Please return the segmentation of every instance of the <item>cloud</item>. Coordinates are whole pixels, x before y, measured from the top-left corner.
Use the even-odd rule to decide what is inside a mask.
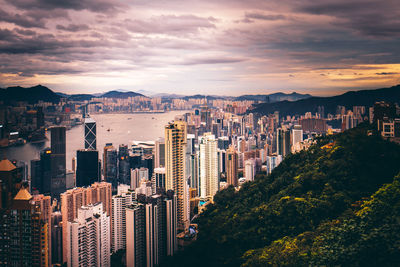
[[[381,1],[378,6],[375,0],[355,0],[351,1],[343,0],[328,0],[319,2],[311,1],[298,2],[301,3],[295,10],[306,13],[317,15],[328,15],[337,19],[331,23],[347,28],[355,30],[360,34],[371,37],[396,37],[400,36],[400,11],[397,0],[393,0]]]
[[[318,81],[333,81],[329,86],[335,87],[333,76],[340,80],[340,86],[349,88],[353,85],[344,81],[351,76],[343,69],[351,70],[352,76],[372,77],[376,80],[392,81],[399,71],[395,68],[376,69],[377,64],[398,64],[400,60],[400,11],[396,0],[387,0],[377,5],[375,0],[328,0],[317,2],[310,0],[295,1],[283,0],[278,2],[254,0],[245,1],[235,0],[229,1],[189,0],[184,3],[176,0],[166,1],[128,1],[96,0],[0,0],[0,74],[12,73],[19,77],[34,77],[45,75],[69,78],[64,80],[67,85],[85,75],[98,81],[112,75],[122,77],[123,81],[141,79],[143,88],[152,83],[147,77],[168,74],[168,82],[183,88],[189,83],[193,89],[201,86],[188,77],[195,75],[202,81],[210,81],[203,88],[216,88],[219,81],[224,81],[223,87],[228,86],[226,81],[233,81],[229,88],[252,88],[256,87],[293,88],[306,87],[310,79],[317,78],[314,88],[320,85]],[[159,83],[153,90],[164,88],[164,84]]]
[[[399,72],[382,72],[378,73],[374,73],[377,75],[396,75],[400,74]]]
[[[75,32],[88,30],[90,29],[88,25],[84,24],[70,24],[66,26],[61,25],[57,25],[56,28],[56,29],[71,32]]]
[[[56,0],[5,0],[10,4],[18,8],[23,9],[30,9],[53,10],[57,9],[80,10],[88,10],[94,12],[102,13],[115,12],[120,10],[123,5],[119,1],[105,0],[64,0],[60,1]]]
[[[251,13],[246,12],[245,17],[245,19],[249,19],[249,20],[253,19],[260,20],[273,21],[278,20],[282,20],[286,18],[284,15],[278,14],[266,14],[255,12],[249,12]]]
[[[16,30],[14,31],[22,35],[30,36],[35,35],[36,35],[36,32],[32,30],[28,30],[17,28],[13,30]]]
[[[36,19],[31,17],[26,14],[21,14],[15,13],[17,14],[11,14],[1,9],[0,10],[0,21],[2,21],[15,24],[16,25],[27,28],[45,28],[45,21],[42,19]]]
[[[215,23],[216,19],[212,17],[205,18],[193,15],[163,15],[159,16],[155,16],[147,20],[143,20],[135,19],[137,20],[126,19],[124,22],[126,28],[130,31],[136,33],[145,33],[149,34],[153,33],[166,34],[180,34],[193,33],[197,32],[201,29],[210,28],[216,28]]]
[[[246,60],[245,58],[236,57],[228,56],[217,56],[219,55],[213,56],[209,56],[202,55],[198,56],[191,56],[183,60],[184,61],[178,64],[186,65],[190,65],[209,64],[220,64],[237,63],[242,62]]]

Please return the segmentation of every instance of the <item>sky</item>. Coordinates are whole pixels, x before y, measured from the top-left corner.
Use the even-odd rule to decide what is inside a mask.
[[[306,93],[317,95],[334,95],[350,90],[381,88],[400,84],[400,5],[398,0],[325,0],[321,1],[309,0],[184,0],[134,0],[128,1],[90,0],[0,0],[0,87],[44,85],[56,91],[66,93],[97,93],[117,89],[155,93],[231,95],[252,94],[266,94],[280,91]]]

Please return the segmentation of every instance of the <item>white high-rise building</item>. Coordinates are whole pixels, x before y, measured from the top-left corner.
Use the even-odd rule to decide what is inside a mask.
[[[294,148],[299,143],[303,141],[303,131],[301,125],[295,125],[293,129],[292,130],[292,138],[291,143]]]
[[[218,167],[217,142],[214,135],[210,133],[205,133],[200,139],[199,143],[200,165],[200,198],[204,200],[212,200],[219,188]]]
[[[256,173],[256,161],[254,159],[250,159],[245,161],[245,175],[246,181],[253,181]]]
[[[112,197],[112,215],[113,213],[112,220],[112,251],[115,252],[121,249],[126,249],[126,213],[125,209],[127,205],[131,204],[135,197],[135,194],[132,192],[123,192],[122,188],[118,187],[119,191],[119,194]]]
[[[78,209],[78,217],[72,222],[68,222],[67,227],[67,240],[63,241],[67,243],[67,263],[68,267],[83,266],[87,266],[106,267],[110,266],[110,216],[107,216],[103,210],[103,206],[101,202],[94,204],[89,204]]]

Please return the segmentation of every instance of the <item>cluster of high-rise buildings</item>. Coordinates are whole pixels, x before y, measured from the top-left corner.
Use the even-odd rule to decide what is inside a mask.
[[[97,147],[96,122],[85,113],[82,149],[77,151],[72,164],[72,171],[66,171],[66,127],[50,127],[51,146],[42,150],[39,158],[30,160],[30,177],[25,164],[5,159],[0,161],[0,265],[19,266],[49,266],[60,264],[71,266],[110,266],[112,255],[125,251],[121,263],[127,266],[157,266],[191,240],[196,238],[197,228],[192,219],[213,201],[216,193],[229,186],[239,189],[243,183],[255,180],[260,173],[270,174],[289,154],[308,148],[316,135],[327,134],[354,127],[360,122],[368,118],[365,107],[354,107],[351,111],[339,106],[336,115],[325,116],[323,107],[319,107],[317,114],[306,113],[300,116],[281,118],[277,112],[262,117],[251,113],[240,115],[227,111],[227,107],[219,108],[203,105],[178,117],[164,127],[164,137],[152,142],[135,142],[129,145],[108,143],[102,148]],[[377,103],[372,109],[372,121],[376,122],[383,136],[397,133],[396,107],[385,103]]]

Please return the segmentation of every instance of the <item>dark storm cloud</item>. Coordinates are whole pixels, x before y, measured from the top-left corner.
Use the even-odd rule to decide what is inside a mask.
[[[15,24],[16,25],[27,28],[45,28],[45,22],[43,19],[39,19],[33,18],[26,14],[17,14],[19,13],[13,14],[9,13],[1,9],[0,10],[0,21],[2,21]]]
[[[387,37],[400,36],[400,6],[397,0],[376,1],[366,0],[355,0],[351,1],[343,0],[329,0],[317,2],[313,1],[303,2],[298,6],[296,10],[302,12],[319,15],[326,15],[336,17],[337,19],[334,24],[358,31],[360,34],[373,37]]]
[[[36,32],[32,30],[28,30],[17,28],[16,27],[15,32],[16,32],[22,35],[31,36],[36,34]]]
[[[5,0],[10,4],[18,8],[23,9],[35,9],[50,10],[59,9],[82,10],[87,10],[100,13],[113,12],[117,11],[122,5],[118,1],[106,0]]]
[[[61,25],[57,25],[56,27],[59,31],[60,30],[71,32],[75,32],[88,30],[90,29],[88,25],[84,24],[70,24],[66,26]]]

